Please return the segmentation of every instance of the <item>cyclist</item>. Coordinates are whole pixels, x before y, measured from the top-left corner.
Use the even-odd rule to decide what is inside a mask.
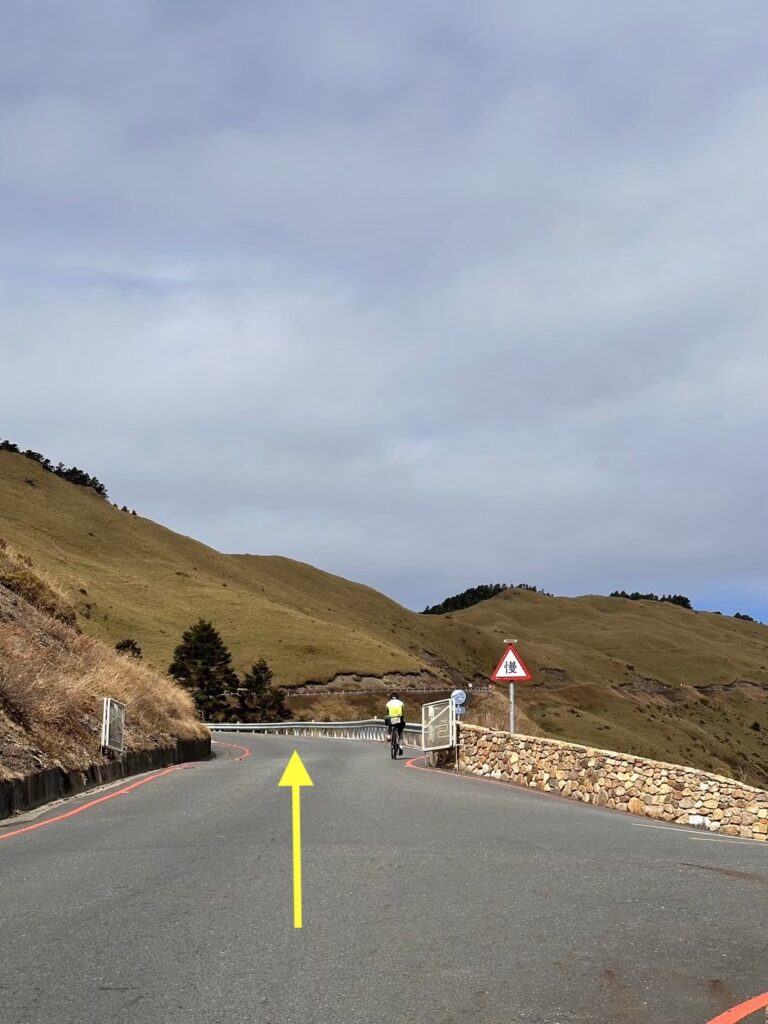
[[[386,713],[385,722],[388,732],[387,741],[391,742],[392,729],[397,729],[398,733],[398,738],[399,754],[403,755],[402,738],[405,725],[404,710],[404,704],[396,692],[392,692],[389,700],[386,705]]]

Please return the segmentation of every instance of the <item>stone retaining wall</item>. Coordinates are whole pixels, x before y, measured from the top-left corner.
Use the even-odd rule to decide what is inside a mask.
[[[768,840],[768,793],[733,780],[696,769],[554,740],[493,731],[476,726],[465,725],[460,728],[459,767],[462,771],[522,785],[604,807],[620,810],[658,820],[696,826],[722,834],[764,841]]]

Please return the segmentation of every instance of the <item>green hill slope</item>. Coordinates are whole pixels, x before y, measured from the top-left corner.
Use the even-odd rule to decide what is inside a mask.
[[[231,649],[239,671],[263,655],[274,669],[277,683],[290,687],[310,683],[368,687],[387,673],[405,674],[404,685],[420,676],[444,685],[484,678],[498,659],[504,637],[518,637],[537,682],[519,690],[520,707],[535,728],[548,734],[741,774],[764,783],[768,778],[764,737],[768,731],[768,627],[726,617],[689,611],[672,605],[600,597],[556,598],[513,589],[472,608],[444,616],[425,616],[410,611],[372,589],[285,558],[223,554],[143,518],[120,511],[90,491],[57,478],[21,456],[0,452],[0,536],[31,557],[35,565],[55,577],[76,609],[81,628],[110,643],[127,636],[138,640],[150,662],[164,669],[183,630],[200,616],[212,619]],[[502,715],[500,700],[475,704],[474,713]]]

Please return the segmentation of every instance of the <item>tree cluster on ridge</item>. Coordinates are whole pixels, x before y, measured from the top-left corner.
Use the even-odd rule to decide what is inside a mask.
[[[91,475],[75,466],[66,467],[60,462],[55,465],[47,458],[41,454],[30,449],[22,450],[14,443],[7,440],[0,440],[0,450],[20,455],[37,463],[42,469],[74,484],[92,489],[103,498],[108,498],[107,488],[96,477]]]
[[[663,603],[670,603],[690,610],[694,610],[690,600],[687,596],[678,594],[662,595],[660,596],[654,593],[641,593],[636,591],[631,593],[616,590],[610,593],[610,597],[617,597],[635,601],[640,600],[645,600]]]
[[[496,596],[510,589],[515,589],[538,593],[548,596],[552,595],[530,584],[520,583],[516,585],[501,583],[492,583],[469,588],[461,593],[447,598],[439,604],[426,607],[422,614],[438,615],[465,609]]]

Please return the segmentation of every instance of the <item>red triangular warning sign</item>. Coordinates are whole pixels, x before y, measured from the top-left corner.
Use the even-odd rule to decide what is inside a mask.
[[[509,643],[504,655],[495,671],[490,677],[491,681],[499,683],[507,683],[531,681],[533,677],[524,663],[513,645]]]

